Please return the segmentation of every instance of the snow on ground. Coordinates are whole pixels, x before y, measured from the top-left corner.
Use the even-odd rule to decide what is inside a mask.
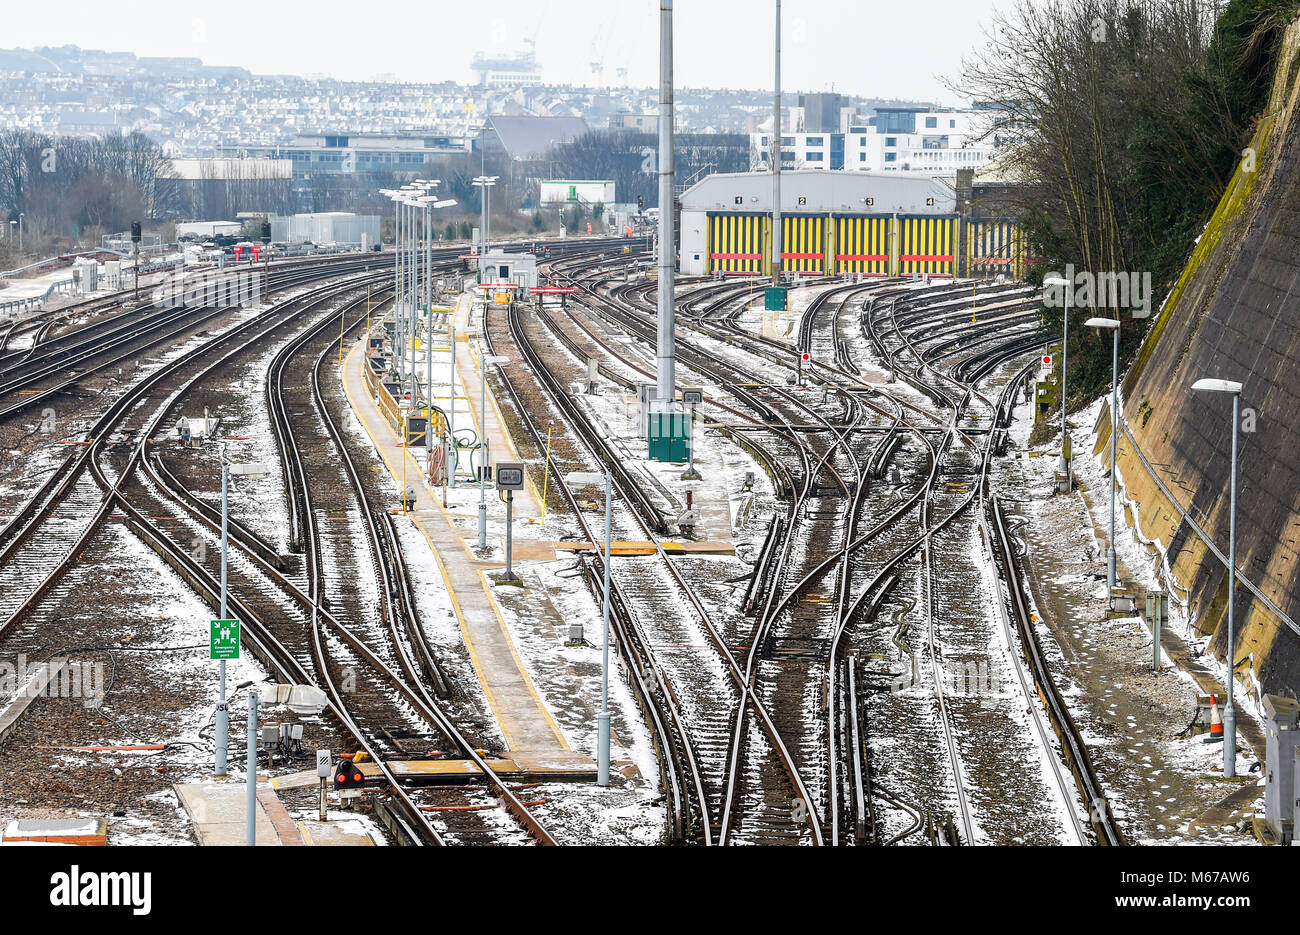
[[[1021,456],[1000,466],[1005,495],[1029,521],[1016,532],[1028,545],[1029,564],[1039,584],[1031,590],[1049,663],[1093,756],[1113,811],[1132,839],[1139,842],[1252,843],[1253,837],[1190,828],[1188,823],[1236,787],[1222,778],[1222,745],[1204,743],[1204,736],[1177,737],[1195,713],[1196,681],[1162,652],[1162,670],[1151,672],[1152,637],[1141,617],[1107,615],[1106,538],[1109,533],[1109,460],[1091,456],[1097,439],[1093,428],[1108,396],[1071,415],[1075,478],[1078,488],[1069,498],[1052,493],[1060,439],[1032,448],[1027,441],[1033,425],[1031,406],[1020,403],[1010,434]],[[1120,572],[1142,588],[1164,587],[1157,574],[1159,543],[1144,543],[1128,524],[1122,490],[1117,509],[1117,553]],[[1182,637],[1193,654],[1203,651],[1208,639],[1195,632],[1175,593],[1170,602],[1172,631]],[[1237,775],[1251,778],[1249,749],[1240,744]],[[1222,679],[1224,668],[1206,654],[1195,658]],[[1244,717],[1255,714],[1255,702],[1240,692]]]
[[[591,593],[572,573],[574,561],[531,564],[522,570],[526,590],[504,589],[497,595],[509,633],[542,699],[573,750],[597,758],[597,718],[601,695],[601,610]],[[658,759],[643,716],[630,688],[626,664],[612,635],[609,680],[612,780],[607,790],[590,784],[547,784],[548,805],[539,813],[571,843],[654,843],[659,840],[665,818],[663,805],[658,802]],[[578,621],[583,623],[585,644],[566,647],[568,624]],[[548,615],[543,603],[551,603],[558,615]],[[544,602],[529,592],[543,590]]]

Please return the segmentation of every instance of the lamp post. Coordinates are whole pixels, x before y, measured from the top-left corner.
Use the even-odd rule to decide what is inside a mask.
[[[425,354],[426,360],[426,392],[431,395],[432,373],[431,341],[432,335],[432,301],[433,297],[431,236],[432,232],[432,210],[457,204],[454,199],[439,201],[430,194],[402,201],[404,205],[421,214],[415,221],[416,232],[423,226],[424,246],[423,252],[416,248],[413,269],[417,272],[412,293],[418,303],[421,299],[425,302],[426,328]],[[412,406],[415,400],[417,384],[415,373],[414,350],[412,347],[411,374]],[[408,331],[411,336],[413,345],[419,315],[413,314]],[[435,187],[440,183],[434,181],[423,184],[430,188]],[[418,279],[421,266],[423,266],[423,283]]]
[[[228,619],[228,589],[227,585],[228,551],[229,484],[230,475],[246,476],[253,480],[259,479],[267,473],[268,467],[263,463],[233,464],[225,458],[224,446],[221,453],[222,487],[220,541],[220,620]],[[214,774],[218,776],[227,775],[227,753],[229,734],[229,715],[226,692],[227,666],[224,658],[219,661],[219,700],[216,717],[216,735],[214,765]]]
[[[226,661],[223,657],[219,662],[219,700],[216,716],[216,733],[214,771],[215,776],[227,775],[227,763],[229,720],[226,693]],[[219,615],[222,620],[228,619],[227,596],[228,503],[229,465],[223,454],[221,462],[222,500],[220,538],[220,604]]]
[[[782,154],[781,57],[781,7],[780,0],[775,1],[775,58],[774,75],[773,124],[771,148],[773,205],[772,214],[772,282],[775,287],[781,285],[782,248],[781,164]]]
[[[20,254],[24,253],[24,239],[23,234],[24,228],[23,221],[25,217],[25,213],[20,212],[18,220],[19,244],[19,250]]]
[[[404,360],[407,337],[414,334],[414,326],[407,321],[408,310],[413,319],[418,286],[417,273],[418,256],[417,249],[419,233],[413,209],[416,205],[412,200],[436,182],[418,181],[396,189],[380,189],[381,193],[393,201],[395,225],[394,234],[395,267],[394,284],[394,344],[397,351],[395,365],[399,386],[404,383],[407,371],[411,369]],[[413,389],[414,377],[412,373],[411,380]]]
[[[432,277],[431,220],[432,210],[453,206],[459,203],[454,199],[437,200],[432,194],[405,201],[410,208],[422,210],[425,233],[425,279],[423,287],[426,303],[426,334],[425,347],[426,369],[426,434],[430,429],[432,406]],[[455,367],[454,322],[449,322],[449,351],[451,362],[452,381],[448,411],[449,427],[452,445],[452,463],[454,466],[454,381]],[[411,364],[412,375],[411,384],[412,406],[415,402],[417,381],[414,373],[415,365],[413,356]],[[440,182],[435,180],[420,182],[425,189],[435,188]],[[454,467],[449,466],[450,486],[454,487]],[[411,330],[413,336],[415,329],[415,323],[413,319]],[[418,283],[414,294],[419,295]]]
[[[256,784],[258,737],[258,692],[251,687],[248,693],[248,719],[246,744],[247,748],[246,811],[245,846],[256,846],[256,805],[257,801]]]
[[[608,700],[609,630],[611,587],[610,557],[611,553],[612,523],[611,505],[612,497],[612,476],[608,470],[604,473],[572,472],[566,475],[566,483],[574,486],[593,485],[603,481],[605,486],[605,536],[603,556],[603,572],[604,580],[602,638],[602,682],[601,707],[598,717],[598,785],[608,787],[610,770],[610,716]]]
[[[1236,715],[1234,703],[1235,661],[1235,601],[1236,579],[1236,505],[1238,462],[1239,403],[1242,386],[1240,382],[1209,378],[1204,378],[1193,382],[1192,389],[1196,391],[1226,393],[1232,395],[1232,426],[1230,504],[1230,535],[1228,565],[1228,622],[1227,653],[1228,673],[1226,681],[1227,698],[1223,716],[1224,736],[1224,778],[1235,778],[1236,738]]]
[[[482,175],[473,179],[473,185],[481,190],[481,218],[479,256],[479,282],[483,283],[485,270],[484,259],[489,245],[488,227],[490,216],[490,194],[489,189],[497,183],[498,176]]]
[[[480,500],[478,511],[478,542],[480,550],[486,548],[486,500],[485,493],[486,473],[484,469],[489,462],[488,441],[487,442],[485,400],[486,367],[489,363],[494,365],[508,362],[508,358],[503,356],[485,356],[480,342],[479,354],[480,362],[480,412],[481,452],[479,474]]]
[[[402,196],[401,192],[391,189],[381,189],[381,193],[390,199],[394,206],[394,291],[395,345],[398,345],[400,318],[402,278],[402,243],[401,206]],[[400,356],[396,364],[399,378],[401,373]]]
[[[658,227],[657,332],[657,399],[662,402],[663,411],[671,411],[675,395],[675,317],[674,294],[675,248],[673,211],[675,168],[673,144],[674,135],[673,22],[673,0],[660,0],[660,82],[658,170],[659,214]]]
[[[1064,296],[1063,330],[1060,391],[1061,397],[1062,441],[1061,457],[1059,464],[1066,477],[1066,493],[1072,489],[1070,444],[1066,419],[1067,374],[1068,354],[1068,322],[1071,282],[1063,277],[1048,277],[1043,280],[1044,286],[1056,286],[1062,289]]]
[[[1108,586],[1112,589],[1117,585],[1116,562],[1116,498],[1117,492],[1116,459],[1118,421],[1117,382],[1119,320],[1100,317],[1092,317],[1085,322],[1086,326],[1102,330],[1110,330],[1112,335],[1112,380],[1110,466],[1111,481],[1110,500],[1110,538],[1108,552]]]

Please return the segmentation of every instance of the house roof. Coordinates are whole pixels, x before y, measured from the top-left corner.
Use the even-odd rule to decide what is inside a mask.
[[[501,145],[512,159],[520,160],[542,158],[554,145],[566,143],[589,131],[585,120],[579,117],[498,116],[489,117],[489,124]]]

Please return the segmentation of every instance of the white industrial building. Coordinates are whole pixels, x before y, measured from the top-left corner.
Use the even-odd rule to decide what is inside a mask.
[[[876,115],[861,122],[848,122],[837,132],[786,130],[782,136],[782,165],[784,169],[823,169],[876,172],[909,171],[950,174],[961,168],[979,169],[992,161],[998,150],[999,137],[986,133],[1000,113],[987,109],[955,110],[924,110],[879,108]],[[771,129],[751,134],[751,167],[762,172],[769,168]]]
[[[176,224],[176,231],[177,237],[192,237],[209,238],[217,236],[236,236],[242,231],[243,227],[242,223],[237,221],[183,221]]]
[[[541,204],[547,206],[561,206],[567,204],[593,205],[597,204],[610,205],[616,201],[616,183],[611,180],[544,180],[539,182],[539,199]]]
[[[343,245],[355,245],[362,249],[369,249],[380,241],[380,217],[375,215],[359,215],[347,212],[326,212],[271,217],[271,234],[273,243],[298,244],[305,243]]]
[[[511,283],[530,290],[538,285],[537,260],[535,254],[525,253],[488,252],[483,258],[484,283]]]

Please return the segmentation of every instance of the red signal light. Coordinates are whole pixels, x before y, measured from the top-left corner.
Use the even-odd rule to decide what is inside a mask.
[[[365,779],[365,774],[354,764],[344,757],[336,764],[334,779],[336,789],[350,789],[364,787]]]

